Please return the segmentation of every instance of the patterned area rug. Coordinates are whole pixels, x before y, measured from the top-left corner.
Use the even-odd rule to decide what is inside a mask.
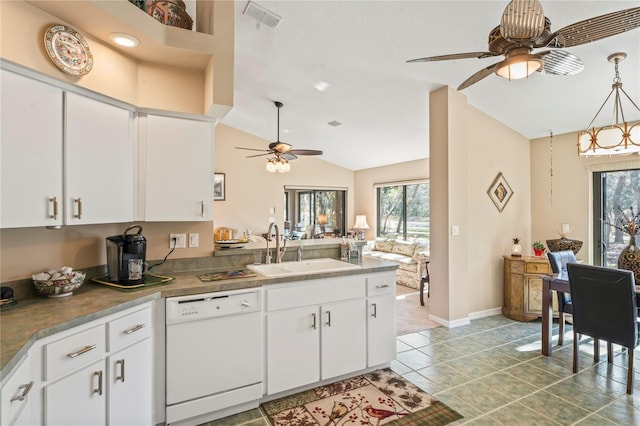
[[[314,426],[369,425],[373,426],[384,425],[396,426],[405,425],[424,425],[434,426],[445,425],[463,417],[461,415],[389,369],[384,369],[306,391],[262,404],[261,407],[274,426]]]

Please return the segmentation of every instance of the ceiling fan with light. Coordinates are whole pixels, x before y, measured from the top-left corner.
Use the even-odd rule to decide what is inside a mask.
[[[631,30],[640,28],[640,6],[598,16],[577,22],[552,32],[550,20],[545,16],[539,0],[512,0],[504,10],[500,24],[489,33],[488,52],[472,52],[426,57],[406,61],[411,63],[473,58],[485,58],[502,55],[505,59],[480,70],[472,75],[459,86],[457,90],[462,90],[478,82],[493,73],[505,78],[512,79],[524,78],[536,71],[547,74],[560,75],[570,75],[580,73],[585,67],[579,58],[565,50],[549,50],[533,53],[533,49],[540,48],[560,49],[584,44],[619,34]]]
[[[268,159],[267,166],[267,170],[271,172],[286,172],[290,171],[290,166],[287,161],[295,160],[298,155],[321,155],[324,153],[320,150],[302,149],[294,149],[290,144],[280,141],[279,137],[280,129],[280,119],[279,114],[280,110],[283,106],[283,103],[276,101],[274,103],[277,108],[277,140],[274,142],[270,142],[267,150],[241,147],[234,147],[238,149],[263,152],[258,154],[247,156],[247,158],[269,155],[273,155],[274,157]]]

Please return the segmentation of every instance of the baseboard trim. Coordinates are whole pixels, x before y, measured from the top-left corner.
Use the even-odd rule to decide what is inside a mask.
[[[491,316],[500,315],[502,314],[502,309],[501,307],[497,307],[495,308],[489,309],[482,311],[474,312],[469,314],[469,317],[471,320],[478,319]]]
[[[451,321],[441,318],[438,317],[431,314],[430,313],[429,318],[429,319],[438,323],[448,328],[454,328],[470,324],[470,319],[468,318],[464,318]]]
[[[431,314],[429,315],[429,319],[438,323],[448,328],[454,328],[462,326],[469,325],[472,319],[473,320],[491,316],[500,315],[503,313],[501,307],[498,307],[487,310],[469,313],[467,317],[450,321],[436,316]]]

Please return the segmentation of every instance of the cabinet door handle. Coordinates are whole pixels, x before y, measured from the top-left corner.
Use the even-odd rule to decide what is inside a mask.
[[[20,385],[18,389],[22,389],[22,393],[21,394],[17,396],[13,396],[10,400],[10,402],[16,401],[16,400],[20,401],[24,401],[24,400],[27,396],[32,388],[33,384],[34,386],[34,381],[29,382],[31,383]]]
[[[330,311],[326,311],[327,317],[327,321],[326,325],[329,327],[331,327],[331,313]]]
[[[78,351],[66,354],[70,358],[74,358],[78,356],[88,352],[96,348],[96,344],[92,345],[86,346]]]
[[[117,369],[118,363],[120,366],[120,376],[116,375],[115,380],[120,380],[121,382],[125,382],[125,360],[123,359],[121,359],[116,361],[116,371]]]
[[[73,203],[77,205],[77,214],[75,214],[72,216],[78,219],[82,219],[82,203],[81,198],[74,198],[73,201]]]
[[[51,204],[52,208],[52,214],[49,215],[49,218],[56,220],[57,220],[58,212],[58,206],[57,197],[52,197],[48,199]]]
[[[145,326],[144,322],[143,324],[139,324],[131,328],[124,331],[123,333],[128,335],[140,330],[141,329],[145,327]]]
[[[372,304],[373,310],[372,317],[377,318],[377,304],[375,303]]]
[[[205,204],[204,200],[202,201],[201,202],[201,217],[205,218]]]
[[[317,327],[317,318],[315,313],[310,314],[312,315],[313,322],[312,324],[312,328],[315,330]]]
[[[103,372],[101,371],[95,371],[93,375],[98,377],[98,387],[92,391],[94,392],[92,393],[98,393],[98,395],[102,395],[103,389]]]
[[[377,289],[381,289],[391,287],[387,284],[383,284],[385,285],[377,285],[376,287]]]

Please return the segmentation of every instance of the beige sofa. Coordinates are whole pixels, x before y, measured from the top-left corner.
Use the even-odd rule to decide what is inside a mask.
[[[429,258],[429,245],[425,243],[410,242],[392,239],[377,239],[377,240],[369,242],[363,251],[363,256],[390,261],[398,264],[397,275],[397,283],[406,286],[416,289],[420,289],[420,282],[425,270],[425,263]]]

